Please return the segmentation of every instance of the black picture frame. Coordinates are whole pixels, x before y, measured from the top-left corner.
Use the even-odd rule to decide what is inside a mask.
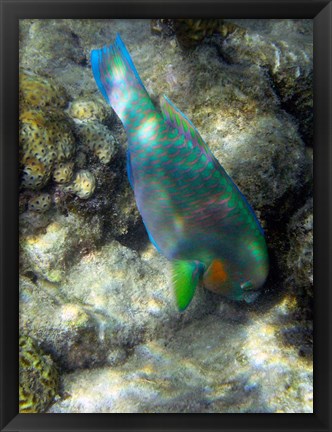
[[[189,430],[216,431],[275,430],[332,431],[332,404],[331,393],[332,385],[331,331],[332,327],[331,280],[331,169],[332,111],[331,107],[332,93],[332,1],[301,0],[257,1],[232,0],[226,1],[145,1],[141,0],[95,1],[61,1],[1,0],[1,152],[0,156],[1,194],[1,266],[0,270],[1,280],[1,431],[75,430],[92,431],[158,430],[163,431]],[[30,18],[166,18],[217,17],[228,18],[310,18],[314,20],[314,241],[314,275],[315,287],[314,310],[314,414],[167,414],[65,414],[18,414],[18,199],[18,42],[18,19]]]

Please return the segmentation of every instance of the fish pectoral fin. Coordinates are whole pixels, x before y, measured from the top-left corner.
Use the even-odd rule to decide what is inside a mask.
[[[190,303],[194,295],[197,286],[200,283],[204,269],[203,264],[198,261],[189,261],[177,260],[172,263],[172,282],[176,300],[177,305],[180,311],[184,311]]]

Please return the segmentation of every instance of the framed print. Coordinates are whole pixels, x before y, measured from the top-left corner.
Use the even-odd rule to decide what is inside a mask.
[[[2,41],[1,250],[2,363],[1,430],[295,430],[331,430],[331,286],[330,282],[331,100],[331,2],[232,1],[163,3],[138,1],[9,2],[1,0]]]

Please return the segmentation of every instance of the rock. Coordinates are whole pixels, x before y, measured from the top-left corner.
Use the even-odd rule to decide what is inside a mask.
[[[117,364],[123,362],[127,356],[126,351],[143,341],[151,339],[159,335],[169,339],[176,329],[213,309],[212,297],[204,290],[199,290],[194,300],[185,313],[181,314],[177,310],[169,282],[166,260],[158,255],[150,248],[142,254],[142,259],[134,252],[114,241],[99,250],[88,254],[67,272],[67,277],[59,284],[52,284],[39,279],[36,284],[25,278],[21,279],[21,310],[20,323],[22,331],[28,332],[39,340],[43,348],[52,355],[63,368],[71,370],[101,364]]]
[[[287,273],[288,273],[287,283],[293,285],[296,291],[296,294],[307,296],[312,299],[313,297],[313,201],[311,197],[303,207],[296,212],[292,218],[288,227],[288,232],[291,244],[290,249],[286,258]]]
[[[21,263],[24,268],[38,276],[51,282],[59,282],[64,278],[66,266],[75,261],[81,253],[87,249],[94,248],[101,237],[101,230],[100,225],[96,219],[91,224],[91,220],[87,220],[80,216],[70,213],[66,216],[62,215],[58,215],[53,218],[52,222],[48,224],[44,231],[34,234],[21,235],[20,242],[21,255],[20,256]]]
[[[240,27],[226,37],[221,44],[222,55],[226,57],[229,62],[240,64],[256,64],[267,69],[279,96],[283,107],[298,119],[300,132],[307,145],[313,146],[313,53],[312,20],[263,20],[258,35],[254,20],[234,20]]]
[[[166,259],[158,255],[151,245],[141,258],[138,253],[126,247],[122,246],[117,241],[113,241],[98,250],[83,257],[80,262],[68,271],[66,279],[59,288],[60,292],[71,302],[86,305],[94,316],[100,316],[105,339],[109,340],[115,346],[131,348],[143,340],[154,338],[157,334],[169,336],[180,325],[202,315],[212,308],[211,299],[205,290],[199,290],[196,298],[184,314],[180,314],[176,307],[172,289],[169,284],[169,271]]]
[[[124,365],[112,368],[108,367],[87,371],[75,372],[64,376],[64,385],[70,396],[52,406],[48,412],[55,413],[202,413],[292,413],[313,412],[312,366],[309,360],[299,357],[294,347],[284,347],[278,336],[278,325],[272,318],[271,313],[259,317],[249,315],[247,322],[235,324],[213,315],[194,321],[174,335],[171,341],[165,343],[165,339],[158,339],[138,346]]]
[[[223,24],[223,20],[219,19],[174,19],[173,22],[173,26],[178,40],[180,44],[183,48],[191,48],[195,46],[199,43],[204,40],[204,38],[220,30]],[[164,29],[165,25],[161,28]]]
[[[69,89],[68,82],[71,82],[72,74],[81,72],[81,83],[85,77],[82,66],[86,61],[85,53],[80,46],[79,39],[72,33],[65,20],[50,20],[38,19],[36,20],[22,20],[20,27],[20,32],[23,32],[25,35],[20,46],[20,60],[21,66],[32,70],[37,73],[48,74],[53,74],[56,70],[57,81]],[[29,26],[28,32],[24,27]],[[50,31],[52,35],[50,38]]]
[[[70,370],[93,366],[104,363],[108,357],[109,343],[103,337],[103,328],[99,321],[90,313],[89,309],[84,307],[77,302],[75,304],[71,303],[63,296],[59,295],[59,289],[57,285],[48,283],[42,280],[35,283],[23,276],[20,280],[20,332],[29,334],[37,340],[44,351],[52,356],[62,370]]]
[[[96,94],[96,86],[91,77],[91,71],[89,65],[91,48],[105,45],[115,38],[117,31],[130,33],[131,37],[139,43],[144,41],[150,34],[148,23],[144,20],[132,20],[129,26],[127,20],[101,20],[87,19],[83,20],[73,19],[38,19],[34,20],[22,20],[20,24],[20,65],[37,73],[50,75],[58,83],[64,87],[73,100],[82,95]]]
[[[234,180],[255,210],[259,211],[279,205],[281,200],[289,200],[289,194],[298,193],[304,187],[307,167],[311,163],[305,151],[305,147],[292,118],[280,109],[280,102],[267,76],[260,64],[229,64],[220,61],[220,56],[217,48],[207,43],[198,46],[184,62],[182,50],[160,40],[160,45],[165,46],[162,57],[154,46],[141,46],[142,54],[135,62],[149,93],[155,98],[165,93],[175,104],[194,124],[221,164]],[[152,65],[144,54],[149,49],[156,60]]]

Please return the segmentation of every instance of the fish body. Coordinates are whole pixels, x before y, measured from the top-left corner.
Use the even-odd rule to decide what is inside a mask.
[[[127,168],[129,180],[134,191],[136,202],[151,241],[159,251],[172,262],[173,284],[179,309],[184,310],[191,301],[197,285],[201,284],[212,291],[223,294],[235,300],[253,301],[268,274],[268,253],[263,231],[252,209],[233,181],[216,159],[189,119],[165,96],[160,100],[161,114],[155,107],[140,78],[124,44],[118,34],[114,45],[91,51],[91,62],[94,76],[101,92],[120,118],[126,131],[128,140]]]

